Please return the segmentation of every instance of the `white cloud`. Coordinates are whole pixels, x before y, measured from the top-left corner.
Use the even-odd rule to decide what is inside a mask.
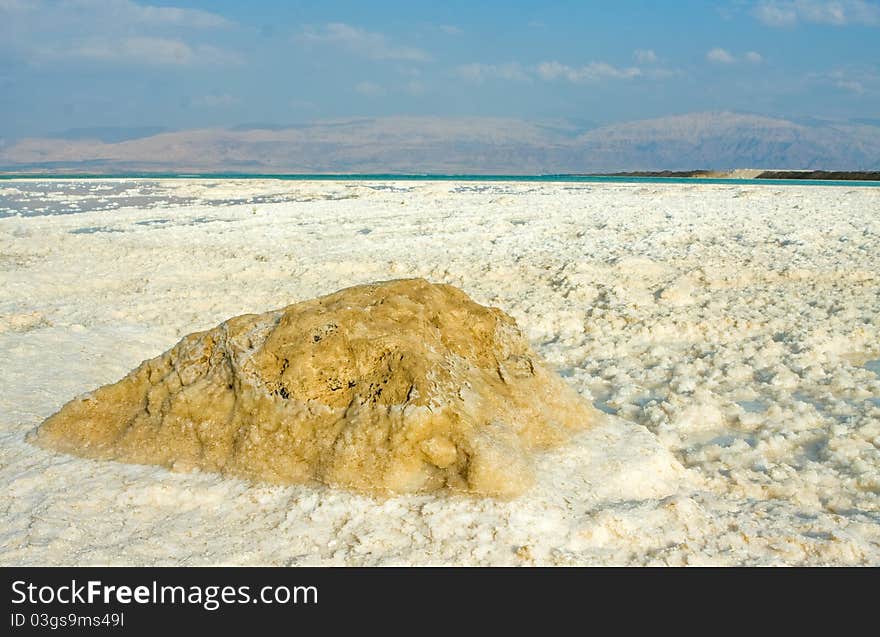
[[[412,80],[406,84],[405,89],[410,95],[419,96],[423,95],[427,92],[428,88],[424,83],[417,80]]]
[[[880,4],[863,0],[761,0],[755,7],[753,13],[757,19],[768,26],[777,27],[789,27],[801,22],[842,26],[850,24],[860,24],[870,26],[880,26]]]
[[[223,108],[233,106],[240,103],[240,98],[228,94],[211,94],[197,97],[192,99],[192,104],[199,107],[216,108]]]
[[[642,77],[657,80],[680,75],[681,71],[655,67],[644,69],[634,66],[620,67],[604,62],[592,62],[586,65],[576,66],[567,65],[557,61],[545,61],[533,66],[527,66],[514,62],[499,64],[472,63],[458,66],[454,71],[457,76],[470,82],[479,83],[494,79],[514,81],[532,81],[536,79],[551,81],[563,80],[573,83],[581,83],[605,80],[622,80]],[[654,60],[660,60],[655,56]]]
[[[131,37],[118,40],[92,39],[74,45],[69,48],[51,49],[44,52],[44,56],[50,58],[64,58],[75,57],[110,63],[134,63],[152,66],[238,65],[242,59],[236,54],[208,45],[190,45],[180,39],[152,37]]]
[[[440,30],[449,35],[453,35],[456,36],[461,35],[465,32],[460,28],[453,25],[440,25],[439,28]]]
[[[118,30],[138,26],[170,26],[186,28],[206,29],[227,27],[233,24],[230,20],[218,14],[203,10],[142,4],[129,0],[65,0],[61,2],[47,2],[43,0],[0,0],[0,11],[21,11],[26,10],[38,12],[42,20],[50,22],[84,23],[94,21],[113,25]]]
[[[857,95],[863,95],[866,91],[865,84],[860,80],[855,79],[847,72],[840,70],[836,70],[821,76],[820,79],[831,84],[837,88]],[[864,79],[871,80],[870,75]]]
[[[379,97],[385,95],[386,93],[385,89],[381,86],[375,83],[367,81],[363,81],[356,84],[355,89],[358,93],[370,97]]]
[[[860,81],[841,79],[834,82],[834,85],[844,90],[860,95],[865,94],[865,87]]]
[[[735,57],[728,51],[722,48],[712,48],[705,56],[707,61],[720,64],[732,64],[736,62]]]
[[[18,0],[0,0],[0,11],[7,10],[0,24],[0,39],[30,63],[61,60],[70,58],[154,65],[237,64],[241,56],[212,45],[195,41],[204,37],[195,33],[229,26],[234,24],[221,15],[202,10],[142,4],[128,0],[65,0],[58,2],[34,0],[26,5],[28,11],[17,10],[24,4]]]
[[[0,0],[0,11],[8,12],[21,11],[27,11],[36,8],[34,3],[23,0]]]
[[[643,64],[654,64],[658,62],[658,57],[654,51],[649,49],[638,49],[634,51],[633,56],[636,62]]]
[[[306,30],[297,37],[300,41],[311,44],[327,44],[340,46],[353,53],[375,60],[425,61],[429,59],[428,54],[422,50],[414,47],[395,45],[389,42],[383,34],[371,32],[343,23],[331,23],[319,30]]]
[[[181,26],[195,28],[215,28],[229,26],[232,22],[218,14],[196,9],[169,7],[162,7],[139,4],[130,0],[67,0],[63,5],[71,9],[103,14],[115,23],[166,25]]]
[[[405,93],[414,96],[420,96],[425,94],[429,90],[426,84],[416,79],[412,79],[401,84],[397,84],[393,86],[386,86],[367,80],[361,81],[354,85],[354,90],[359,94],[372,98],[377,98],[392,94],[396,94]]]
[[[642,71],[643,76],[654,80],[660,80],[675,77],[680,77],[686,74],[681,69],[675,68],[649,68]]]
[[[709,62],[717,64],[730,65],[736,64],[743,61],[753,64],[759,64],[763,62],[763,56],[759,53],[755,51],[748,51],[740,58],[727,50],[719,47],[712,49],[706,53],[705,58]]]
[[[569,66],[556,61],[548,61],[538,65],[536,70],[539,76],[546,80],[564,79],[573,83],[578,83],[588,81],[593,81],[606,78],[625,79],[641,76],[643,71],[636,67],[619,68],[604,62],[592,62],[586,65],[578,67]]]
[[[838,69],[830,71],[809,73],[805,78],[810,82],[823,86],[825,91],[829,87],[833,87],[842,92],[858,97],[866,95],[873,97],[880,95],[880,76],[874,71],[864,68],[858,69],[850,68],[848,69]]]
[[[313,112],[319,111],[319,106],[314,102],[300,98],[292,98],[288,103],[291,108],[296,111]]]
[[[783,4],[774,2],[762,2],[755,8],[754,13],[758,20],[767,25],[776,27],[789,26],[795,24],[798,20],[797,12],[790,3]]]
[[[471,82],[480,83],[490,79],[519,80],[526,80],[530,79],[526,71],[518,63],[494,64],[471,63],[456,67],[456,74],[460,77]]]

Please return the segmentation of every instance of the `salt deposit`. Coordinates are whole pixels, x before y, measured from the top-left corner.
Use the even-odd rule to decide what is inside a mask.
[[[357,286],[279,310],[231,318],[212,330],[189,335],[167,352],[142,364],[120,381],[75,398],[43,423],[28,439],[41,446],[88,457],[167,466],[176,470],[201,469],[273,484],[318,482],[381,494],[448,489],[498,497],[517,496],[532,483],[532,452],[559,444],[597,419],[593,409],[536,357],[513,320],[497,308],[484,308],[455,287],[412,278]]]
[[[76,182],[3,182],[1,196],[15,197],[0,215],[0,554],[5,564],[880,564],[880,274],[880,188],[754,185],[564,184],[417,182],[149,181],[105,180],[81,189]],[[231,316],[282,306],[363,282],[412,277],[456,285],[482,305],[502,307],[514,317],[536,351],[581,395],[605,411],[607,418],[536,459],[534,485],[519,498],[504,500],[426,493],[380,499],[323,486],[260,486],[210,473],[176,473],[164,468],[84,459],[46,451],[25,441],[26,434],[76,395],[117,379],[193,331],[209,329]]]

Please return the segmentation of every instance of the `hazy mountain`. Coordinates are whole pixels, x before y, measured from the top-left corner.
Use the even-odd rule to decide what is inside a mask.
[[[818,123],[809,126],[785,120],[752,115],[725,113],[701,113],[632,122],[599,128],[580,136],[575,143],[589,153],[589,160],[600,166],[616,166],[622,169],[663,169],[679,170],[697,167],[715,169],[746,167],[758,168],[875,169],[880,165],[880,126],[861,123]]]
[[[141,127],[107,127],[73,128],[61,131],[50,133],[48,138],[58,138],[70,140],[95,140],[107,143],[112,143],[152,136],[167,131],[165,127],[153,126],[143,126]]]
[[[624,170],[764,168],[799,168],[852,170],[880,170],[880,125],[868,121],[843,123],[820,122],[802,123],[747,114],[725,113],[698,113],[591,128],[564,122],[528,122],[516,119],[403,117],[325,121],[286,127],[254,124],[228,129],[202,129],[162,133],[131,139],[115,139],[56,137],[23,139],[0,147],[0,171],[87,171],[92,172],[153,171],[304,172],[494,173],[509,174],[602,172]]]

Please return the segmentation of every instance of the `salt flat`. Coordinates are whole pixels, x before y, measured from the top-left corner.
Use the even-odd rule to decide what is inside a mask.
[[[343,182],[200,180],[11,181],[0,183],[0,564],[880,564],[880,188],[851,187],[473,182]],[[607,420],[539,461],[537,486],[515,501],[427,495],[378,499],[326,488],[256,486],[230,479],[52,454],[25,443],[24,435],[75,395],[121,377],[143,360],[165,351],[182,336],[241,313],[261,312],[362,282],[414,276],[458,285],[480,303],[499,306],[515,317],[536,349],[581,393],[607,413]]]

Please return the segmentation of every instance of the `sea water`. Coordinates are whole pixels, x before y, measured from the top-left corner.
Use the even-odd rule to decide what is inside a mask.
[[[252,174],[230,173],[120,173],[107,175],[83,174],[0,175],[0,217],[60,215],[132,207],[147,208],[191,204],[196,200],[178,196],[169,198],[169,193],[156,181],[168,179],[325,181],[368,182],[387,183],[375,188],[394,189],[388,182],[444,181],[486,183],[497,182],[530,183],[660,184],[716,185],[880,187],[880,181],[813,180],[785,179],[749,179],[558,175],[353,174]],[[213,201],[215,205],[271,203],[259,197]]]
[[[861,186],[880,187],[880,181],[792,179],[750,179],[682,177],[612,176],[576,175],[566,174],[532,175],[429,174],[396,174],[392,173],[344,174],[294,174],[208,173],[168,173],[60,174],[14,174],[0,175],[0,180],[19,179],[23,178],[40,180],[67,179],[268,179],[311,181],[465,181],[482,182],[505,181],[528,182],[648,183],[681,184],[773,185]]]

